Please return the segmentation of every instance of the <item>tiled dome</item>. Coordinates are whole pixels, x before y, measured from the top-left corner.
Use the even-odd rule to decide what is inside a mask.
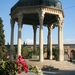
[[[39,5],[48,6],[52,6],[59,9],[62,9],[62,3],[58,0],[20,0],[11,8],[11,12],[15,10],[17,7],[21,7],[34,6],[41,6]]]

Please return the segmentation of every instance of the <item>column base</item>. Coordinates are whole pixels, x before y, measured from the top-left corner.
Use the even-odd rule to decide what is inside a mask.
[[[64,61],[64,56],[62,57],[63,56],[59,57],[59,61]]]
[[[41,57],[40,62],[43,62],[45,60],[42,58]]]

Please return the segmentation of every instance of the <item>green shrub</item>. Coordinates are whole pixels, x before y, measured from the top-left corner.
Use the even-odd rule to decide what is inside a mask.
[[[54,58],[52,59],[57,60],[58,60],[59,54],[59,53],[58,49],[54,48],[52,49],[53,53],[52,51]]]
[[[29,58],[29,54],[30,50],[26,47],[23,47],[22,50],[22,55],[25,59]]]

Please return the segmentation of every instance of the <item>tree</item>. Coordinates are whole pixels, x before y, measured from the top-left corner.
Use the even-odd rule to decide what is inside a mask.
[[[25,46],[26,45],[24,41],[23,45]]]
[[[3,58],[2,54],[3,55],[2,53],[6,52],[4,51],[5,49],[5,38],[4,31],[3,26],[4,28],[3,21],[0,17],[0,52],[2,55],[1,54],[0,58]]]
[[[0,46],[4,46],[5,44],[5,38],[3,26],[4,26],[3,23],[2,19],[0,17]]]

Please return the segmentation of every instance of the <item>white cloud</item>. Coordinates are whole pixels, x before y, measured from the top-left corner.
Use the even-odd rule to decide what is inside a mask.
[[[26,44],[33,44],[33,39],[26,38],[28,39],[25,40]]]
[[[26,45],[27,44],[33,44],[33,41],[35,40],[28,38],[25,40]],[[36,41],[36,44],[39,44],[39,41]],[[45,45],[45,42],[44,43]]]
[[[65,41],[62,43],[67,44],[75,44],[75,39],[74,38],[70,39],[68,38],[66,39],[62,39]],[[58,44],[58,41],[54,41],[51,43],[55,44]]]
[[[64,44],[75,44],[75,39],[71,39],[67,38],[68,39],[64,39]],[[35,40],[28,38],[25,40],[26,45],[27,44],[33,44],[33,41]],[[55,41],[57,42],[53,42],[53,44],[57,44],[59,42]],[[39,41],[36,41],[36,44],[39,44]],[[45,41],[44,44],[46,44]]]
[[[64,44],[75,44],[75,39],[64,39]]]

